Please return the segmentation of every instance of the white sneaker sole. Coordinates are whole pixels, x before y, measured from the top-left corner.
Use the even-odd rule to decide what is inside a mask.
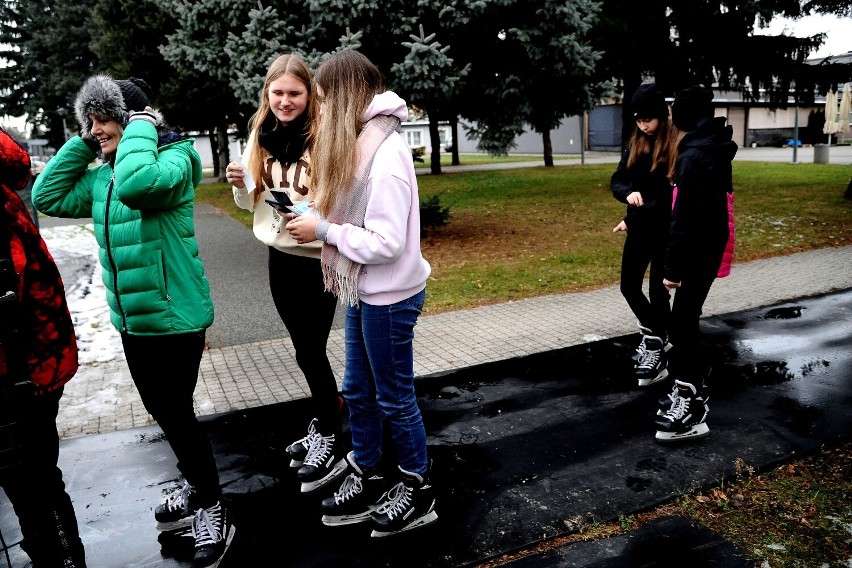
[[[686,440],[698,439],[709,435],[709,428],[705,422],[703,422],[692,426],[689,430],[681,432],[673,432],[657,431],[655,437],[656,440],[662,443],[676,442]]]
[[[655,378],[651,379],[638,379],[638,386],[640,387],[649,386],[657,383],[663,380],[668,377],[668,371],[664,367],[660,372]]]
[[[337,462],[325,476],[317,480],[308,482],[301,482],[301,494],[309,493],[317,490],[325,486],[336,479],[346,471],[348,465],[345,459],[342,459]]]
[[[401,533],[430,524],[438,519],[437,511],[433,510],[427,514],[399,530],[395,531],[382,531],[375,529],[371,532],[371,537],[376,538],[381,538]]]

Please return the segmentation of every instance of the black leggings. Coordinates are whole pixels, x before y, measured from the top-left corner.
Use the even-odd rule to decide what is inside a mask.
[[[310,389],[316,415],[319,420],[319,429],[324,435],[337,434],[341,431],[341,421],[339,407],[339,393],[336,380],[326,352],[328,339],[336,310],[337,300],[333,294],[325,291],[320,260],[315,258],[294,255],[269,247],[269,280],[272,297],[279,315],[288,331],[294,347],[296,360],[305,377]]]
[[[21,546],[27,553],[35,566],[63,566],[66,559],[72,559],[74,568],[85,568],[85,555],[72,502],[65,489],[62,472],[57,466],[59,451],[59,440],[56,424],[59,402],[64,389],[60,389],[33,398],[19,424],[22,444],[22,464],[3,472],[0,481],[18,517],[23,538]]]
[[[663,275],[666,239],[665,230],[655,231],[632,229],[627,231],[622,257],[620,290],[632,311],[641,325],[651,330],[653,335],[659,336],[664,340],[668,333],[670,314],[670,294],[663,284]],[[649,289],[649,298],[643,292],[643,280],[650,264]]]
[[[126,359],[131,375],[145,407],[161,428],[177,459],[177,466],[185,478],[197,491],[199,506],[206,508],[213,506],[221,497],[217,466],[209,439],[199,423],[195,414],[193,403],[193,395],[197,382],[200,362],[205,345],[205,331],[193,333],[149,336],[131,335],[125,332],[121,335]]]
[[[701,335],[699,322],[704,303],[715,280],[721,258],[721,252],[697,252],[693,258],[693,262],[683,274],[680,287],[676,289],[672,306],[670,332],[670,340],[673,346],[669,359],[669,370],[678,378],[694,384],[699,388],[710,372],[710,366]]]

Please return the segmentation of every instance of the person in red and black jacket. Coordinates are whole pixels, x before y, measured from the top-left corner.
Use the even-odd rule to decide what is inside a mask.
[[[85,555],[72,502],[65,489],[62,472],[58,467],[59,439],[56,424],[59,402],[65,385],[75,374],[78,368],[77,343],[60,273],[18,192],[27,186],[30,174],[30,156],[6,132],[0,129],[0,433],[0,481],[18,517],[23,537],[21,545],[32,561],[32,567],[85,567]]]

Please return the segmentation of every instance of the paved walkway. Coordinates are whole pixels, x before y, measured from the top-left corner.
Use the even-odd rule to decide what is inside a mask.
[[[588,292],[553,295],[421,317],[415,331],[415,371],[418,376],[444,373],[483,363],[499,361],[636,332],[635,321],[616,285]],[[289,337],[210,349],[203,355],[199,383],[195,393],[196,408],[199,415],[215,414],[307,397],[310,393],[293,356]],[[736,264],[729,278],[717,280],[705,305],[705,317],[767,305],[795,298],[852,288],[852,245]],[[153,424],[134,388],[123,360],[83,367],[68,385],[63,398],[58,423],[63,437],[102,433]],[[331,332],[328,351],[339,380],[342,376],[344,346],[342,328]]]

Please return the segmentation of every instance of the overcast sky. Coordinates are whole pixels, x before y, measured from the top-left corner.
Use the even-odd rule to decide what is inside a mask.
[[[792,35],[798,37],[806,37],[821,33],[829,33],[826,42],[810,57],[826,57],[830,55],[840,55],[852,50],[852,18],[839,18],[835,16],[823,15],[816,15],[803,18],[796,21],[775,18],[768,27],[756,33],[768,35],[776,35],[783,32],[787,35]]]

